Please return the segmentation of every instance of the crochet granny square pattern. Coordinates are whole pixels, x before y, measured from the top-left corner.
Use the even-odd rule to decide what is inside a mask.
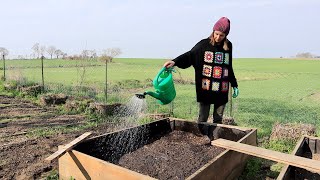
[[[211,77],[212,70],[212,66],[207,65],[203,65],[203,72],[202,73],[204,76]]]
[[[219,66],[214,66],[213,75],[214,78],[220,79],[221,77],[222,72],[222,68]]]
[[[227,92],[229,88],[229,82],[225,81],[222,82],[222,87],[221,91],[223,92]]]
[[[202,80],[202,89],[207,90],[211,89],[209,88],[210,86],[210,80],[205,78],[203,79]]]
[[[213,52],[209,51],[205,51],[204,57],[204,61],[208,63],[212,63],[213,61],[213,55],[214,57]]]
[[[229,53],[225,53],[224,63],[228,65],[229,65]]]
[[[223,71],[223,75],[224,79],[226,77],[228,77],[228,68],[224,68]]]
[[[219,87],[220,83],[218,82],[212,82],[212,91],[219,91]]]
[[[215,63],[222,64],[223,62],[223,53],[221,52],[216,52],[215,55]]]

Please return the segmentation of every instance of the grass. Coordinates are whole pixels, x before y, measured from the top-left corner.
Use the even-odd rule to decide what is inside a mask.
[[[272,161],[259,158],[252,157],[250,158],[249,158],[243,172],[239,178],[237,179],[242,180],[262,179],[266,179],[266,177],[273,178],[271,179],[276,179],[278,176],[283,166],[283,165],[278,163],[274,164]]]
[[[273,140],[267,141],[262,143],[261,147],[272,150],[289,154],[292,152],[295,146],[296,142],[294,140],[290,140],[289,139],[285,140]]]
[[[63,126],[63,125],[51,127],[46,127],[34,128],[28,131],[27,134],[28,137],[46,137],[55,135],[61,133],[66,133],[75,132],[90,128],[99,126],[97,125],[100,123],[96,121],[86,121],[84,124],[78,125]]]
[[[320,118],[320,102],[317,95],[320,93],[320,73],[319,69],[320,65],[320,61],[303,60],[273,59],[240,58],[234,60],[234,70],[239,83],[240,96],[232,101],[233,105],[232,114],[228,104],[225,114],[234,116],[238,125],[258,128],[258,134],[260,138],[270,134],[272,126],[275,122],[295,122],[310,123],[319,127],[317,122]],[[161,68],[165,60],[157,59],[117,58],[114,62],[107,65],[107,72],[105,72],[105,64],[96,60],[75,61],[73,60],[44,60],[45,67],[44,72],[45,84],[50,86],[51,91],[56,93],[60,92],[64,92],[68,94],[78,94],[95,98],[105,102],[104,92],[107,74],[108,92],[107,103],[126,103],[136,93],[142,92],[146,90],[153,90],[151,83],[153,79]],[[177,95],[172,105],[161,106],[157,104],[156,100],[150,97],[146,98],[148,105],[148,112],[169,112],[173,104],[174,116],[181,118],[192,119],[196,119],[198,110],[198,106],[195,99],[195,87],[191,84],[181,84],[175,83]],[[13,60],[6,61],[7,67],[21,67],[14,69],[8,69],[6,73],[10,77],[18,76],[26,78],[28,81],[41,82],[41,77],[40,60]],[[194,76],[193,68],[183,69],[178,69],[174,75],[174,79],[182,79],[188,82],[194,82]],[[82,70],[80,65],[91,65]],[[86,89],[80,89],[78,85],[85,85]],[[84,72],[85,76],[82,80],[80,75]]]

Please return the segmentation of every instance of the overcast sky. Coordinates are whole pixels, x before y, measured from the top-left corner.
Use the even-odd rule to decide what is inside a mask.
[[[1,0],[0,47],[6,47],[10,52],[11,57],[30,55],[32,52],[31,47],[36,43],[47,46],[52,45],[69,54],[79,53],[84,49],[95,49],[98,53],[107,48],[118,47],[123,51],[121,57],[166,58],[173,58],[189,50],[200,40],[209,36],[216,21],[222,16],[227,16],[231,21],[231,29],[228,38],[232,41],[234,48],[234,57],[289,57],[301,52],[309,52],[320,55],[320,0],[230,0],[226,1],[210,0],[186,0],[182,1],[164,0],[45,0]]]

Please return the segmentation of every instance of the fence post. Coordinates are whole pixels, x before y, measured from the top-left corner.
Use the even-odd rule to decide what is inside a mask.
[[[106,62],[105,69],[105,104],[107,104],[107,68],[108,60],[106,60],[105,64]]]
[[[233,111],[232,96],[232,88],[230,82],[229,84],[229,94],[228,99],[229,97],[229,102],[230,108],[229,106],[230,110],[229,109],[230,115],[229,113],[230,117],[233,117],[233,112],[231,111]]]
[[[5,56],[4,53],[2,59],[3,57],[3,69],[4,73],[3,80],[6,81],[6,75],[5,70],[6,72],[5,60]]]
[[[170,107],[170,116],[174,116],[174,101],[172,101]]]
[[[42,78],[42,92],[44,92],[44,66],[43,59],[44,61],[44,56],[41,56],[41,64]]]

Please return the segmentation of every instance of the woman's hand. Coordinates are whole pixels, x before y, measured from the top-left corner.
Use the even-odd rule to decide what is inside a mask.
[[[234,98],[238,97],[239,93],[239,89],[237,87],[233,87],[234,93],[233,94],[233,98]]]
[[[171,61],[168,61],[164,63],[164,67],[169,68],[174,66],[175,64],[175,62],[170,60]]]

